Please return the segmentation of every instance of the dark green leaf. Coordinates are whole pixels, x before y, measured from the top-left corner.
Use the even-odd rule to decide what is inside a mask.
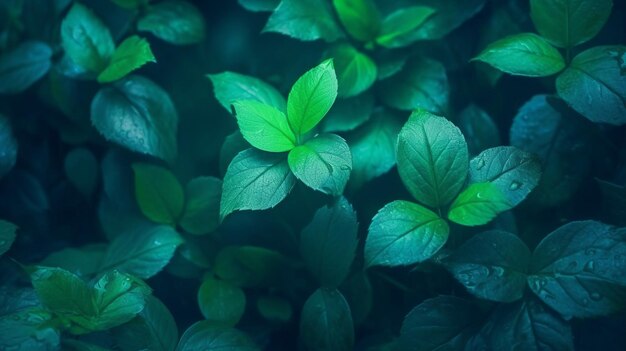
[[[408,265],[424,261],[439,251],[448,239],[449,229],[448,224],[435,213],[419,205],[406,201],[399,200],[388,204],[377,213],[372,220],[365,245],[365,260],[367,266],[381,265],[386,266]]]
[[[469,153],[472,155],[476,155],[482,151],[492,147],[498,146],[502,144],[498,128],[494,121],[489,114],[476,105],[471,104],[460,113],[459,120],[459,127],[466,138],[468,145]]]
[[[283,96],[272,86],[257,78],[227,71],[223,73],[208,75],[208,78],[212,81],[214,88],[214,94],[219,103],[229,112],[231,112],[231,106],[235,101],[251,100],[255,100],[274,107],[282,112],[286,112],[286,102]]]
[[[246,141],[238,130],[228,135],[225,139],[220,150],[219,163],[220,172],[223,176],[225,174],[229,165],[236,155],[241,152],[249,148],[250,148],[250,144]]]
[[[212,177],[197,177],[188,182],[185,191],[186,204],[180,223],[181,227],[186,231],[195,235],[203,235],[214,231],[219,226],[219,210],[222,187],[222,180]]]
[[[431,7],[435,10],[435,14],[427,19],[427,21],[421,25],[415,35],[416,39],[423,40],[434,40],[441,39],[478,13],[480,12],[487,0],[468,0],[460,2],[457,0],[421,0],[420,5]]]
[[[338,290],[322,288],[316,291],[308,298],[303,307],[300,322],[300,338],[304,346],[305,350],[314,351],[322,350],[331,351],[348,351],[353,350],[354,338],[354,329],[351,315],[350,308],[342,294]]]
[[[171,0],[157,3],[149,6],[147,12],[137,21],[137,29],[140,31],[146,31],[169,43],[177,45],[186,45],[199,43],[204,39],[205,31],[205,24],[203,16],[195,6],[190,2],[177,0],[175,1]]]
[[[469,187],[462,191],[451,205],[448,214],[448,219],[456,223],[467,226],[477,226],[487,224],[499,214],[513,207],[502,190],[495,183],[484,182],[471,184]]]
[[[211,321],[202,321],[194,324],[185,331],[175,351],[261,351],[248,336],[242,332],[237,330],[213,325]]]
[[[21,44],[14,49],[0,56],[0,94],[10,94],[21,93],[45,75],[49,71],[51,64],[52,49],[46,43],[35,41],[28,41]]]
[[[0,154],[0,179],[10,171],[14,166],[17,159],[18,145],[16,139],[14,138],[10,120],[0,113],[0,150],[3,150]]]
[[[132,166],[134,173],[135,195],[139,207],[145,216],[155,222],[164,224],[175,225],[181,217],[184,207],[185,198],[182,186],[170,171],[162,167],[143,163],[136,163]]]
[[[113,2],[117,5],[123,8],[128,9],[137,9],[148,4],[149,0],[110,0]]]
[[[40,265],[50,267],[56,267],[61,268],[82,277],[88,277],[100,272],[102,261],[106,251],[106,244],[93,244],[77,248],[66,248],[62,250],[54,252],[47,256],[44,260],[40,262]]]
[[[285,273],[287,262],[283,256],[277,252],[265,248],[250,246],[229,246],[221,250],[218,254],[215,260],[214,272],[218,277],[235,285],[241,287],[272,286]]]
[[[622,226],[626,226],[626,187],[602,180],[596,179],[600,187],[603,198],[603,208],[605,213],[610,220],[610,223]]]
[[[0,316],[0,349],[4,350],[27,351],[49,351],[58,349],[60,342],[60,333],[51,324],[53,316],[50,313],[39,308],[32,308],[30,309],[22,310],[9,315]]]
[[[328,53],[328,56],[334,58],[334,64],[336,71],[338,83],[338,95],[343,98],[355,96],[370,88],[377,78],[377,68],[375,63],[366,55],[360,52],[350,45],[346,44],[341,44],[331,48]]]
[[[380,15],[373,0],[333,0],[333,4],[341,22],[349,34],[356,39],[363,42],[368,42],[376,37],[380,29]]]
[[[99,167],[98,162],[92,152],[84,148],[75,148],[67,154],[64,163],[64,169],[69,181],[87,198],[91,198],[97,185],[99,172]]]
[[[236,101],[233,105],[240,131],[243,136],[252,146],[263,151],[272,152],[284,152],[293,149],[296,145],[296,137],[291,129],[284,113],[273,107],[257,101],[252,100]]]
[[[259,12],[264,11],[273,11],[277,7],[281,0],[238,0],[239,4],[246,9],[250,11],[255,11]]]
[[[246,303],[246,297],[242,289],[227,282],[207,277],[201,285],[198,291],[198,302],[200,310],[205,318],[217,325],[228,327],[232,327],[237,324],[245,311]]]
[[[374,95],[369,91],[351,98],[337,100],[320,124],[322,132],[343,132],[352,130],[367,122],[372,114],[374,107]]]
[[[419,34],[417,30],[425,21],[435,13],[435,9],[424,6],[414,6],[412,7],[402,8],[392,13],[385,18],[382,23],[380,33],[376,39],[376,43],[387,48],[395,48],[407,46],[419,39]]]
[[[7,252],[13,243],[16,237],[16,232],[18,227],[13,224],[9,222],[4,220],[0,220],[0,257]],[[353,257],[353,252],[352,255]]]
[[[345,37],[335,20],[330,6],[326,1],[310,0],[282,0],[269,19],[263,31],[280,33],[304,41],[310,41],[320,39],[330,42]]]
[[[260,297],[257,301],[257,309],[259,313],[266,319],[270,321],[284,322],[288,322],[292,317],[293,313],[293,309],[291,305],[287,300],[279,298],[271,297]]]
[[[152,52],[149,44],[146,40],[135,35],[124,40],[117,48],[113,54],[110,62],[102,72],[97,77],[98,82],[103,83],[113,82],[122,78],[145,64],[149,62],[157,62]]]

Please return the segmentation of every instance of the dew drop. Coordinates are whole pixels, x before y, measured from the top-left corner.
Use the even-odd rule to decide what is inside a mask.
[[[484,158],[480,158],[482,159],[479,159],[476,167],[476,170],[480,170],[481,169],[486,165],[486,160],[485,162]]]
[[[592,259],[591,261],[587,262],[587,264],[585,265],[583,270],[587,272],[593,272],[595,267],[595,263]]]
[[[521,183],[517,181],[513,181],[513,183],[512,181],[509,187],[509,190],[518,190],[521,186],[522,185]]]
[[[599,301],[602,297],[598,292],[592,292],[589,294],[591,299],[595,301]]]

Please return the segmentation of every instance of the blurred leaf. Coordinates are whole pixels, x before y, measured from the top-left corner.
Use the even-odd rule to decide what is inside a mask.
[[[353,349],[354,339],[354,329],[349,306],[342,295],[338,290],[322,288],[316,291],[308,298],[303,307],[300,322],[300,338],[304,346],[305,350],[315,351],[319,350],[340,351],[348,351]],[[324,319],[319,317],[324,315]]]
[[[219,103],[229,112],[231,112],[231,105],[237,101],[254,100],[274,107],[282,112],[286,112],[286,102],[283,96],[272,86],[257,78],[227,71],[220,73],[206,76],[212,81],[214,88],[214,94]]]
[[[349,34],[356,39],[363,42],[368,42],[376,37],[380,29],[381,22],[379,13],[373,0],[333,0],[334,7],[342,24]]]
[[[10,120],[0,113],[0,149],[3,152],[0,152],[0,179],[10,171],[14,166],[17,159],[18,145],[16,139],[14,138]]]
[[[369,91],[354,97],[345,99],[338,99],[329,111],[320,124],[322,132],[343,132],[352,130],[364,124],[370,117],[374,108],[374,95]]]
[[[243,291],[239,288],[227,282],[211,278],[208,278],[203,281],[198,291],[198,303],[201,311],[204,317],[215,325],[220,325],[226,327],[232,327],[238,323],[244,313],[246,304],[246,297]]]
[[[355,96],[370,88],[377,78],[377,68],[375,63],[367,56],[358,51],[353,47],[347,44],[332,47],[328,53],[328,56],[334,58],[334,63],[337,75],[338,85],[338,96],[343,98]]]
[[[332,42],[344,37],[343,33],[336,22],[330,6],[326,1],[310,0],[282,0],[270,17],[262,32],[274,32],[286,35],[300,40],[307,41],[322,39],[328,42]]]
[[[64,162],[64,169],[69,181],[87,198],[90,199],[97,187],[99,172],[99,165],[97,160],[90,150],[83,148],[75,148],[66,155]]]
[[[55,350],[59,348],[60,340],[60,333],[50,325],[53,316],[49,313],[39,308],[32,308],[19,311],[9,315],[0,316],[0,349],[6,350],[27,351],[42,351]]]
[[[402,8],[389,15],[383,20],[380,33],[376,39],[376,43],[387,48],[395,48],[407,46],[419,39],[417,29],[430,17],[435,13],[435,9],[423,6],[414,6],[412,7]]]
[[[277,7],[281,0],[238,0],[239,4],[246,9],[250,11],[255,11],[259,12],[266,11],[273,11]]]
[[[183,188],[174,175],[167,169],[154,165],[142,163],[136,163],[132,166],[135,177],[135,195],[139,207],[146,217],[155,222],[164,224],[175,225],[181,217],[184,207],[185,198]]]
[[[248,336],[239,330],[215,326],[210,321],[202,321],[194,324],[185,331],[175,351],[195,351],[199,350],[208,351],[258,351],[260,350]]]
[[[459,120],[459,127],[466,139],[470,155],[476,155],[485,150],[502,144],[498,128],[491,116],[479,107],[473,104],[471,104],[460,113]]]
[[[260,297],[257,301],[257,309],[262,316],[269,321],[287,322],[291,319],[293,314],[293,310],[291,304],[286,300],[280,298],[272,297]]]
[[[243,287],[272,286],[280,277],[280,275],[285,273],[286,267],[286,259],[279,253],[265,248],[250,246],[229,246],[222,249],[218,254],[215,260],[214,273],[220,278],[236,286]]]
[[[203,235],[214,231],[219,226],[219,210],[222,187],[222,180],[212,177],[197,177],[188,182],[185,191],[186,205],[180,223],[181,227],[186,231],[195,235]]]
[[[190,2],[179,0],[169,0],[148,6],[146,13],[137,20],[137,30],[149,32],[158,38],[175,45],[186,45],[200,43],[204,38],[206,29],[204,18],[197,8]]]
[[[46,43],[35,41],[28,41],[22,43],[11,51],[5,53],[0,56],[0,94],[13,94],[20,93],[27,89],[46,74],[51,66],[52,50]]]

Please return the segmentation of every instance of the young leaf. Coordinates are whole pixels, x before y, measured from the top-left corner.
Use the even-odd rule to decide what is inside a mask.
[[[220,325],[226,327],[232,327],[237,324],[245,311],[246,301],[246,297],[243,291],[239,288],[224,281],[209,278],[204,280],[199,289],[197,298],[200,309],[204,317],[215,325]]]
[[[605,24],[611,13],[613,3],[612,0],[596,0],[592,1],[584,0],[530,0],[531,12],[531,17],[539,33],[553,44],[559,47],[568,48],[581,44],[595,37]]]
[[[272,11],[280,4],[280,0],[238,0],[238,3],[247,10],[257,12]]]
[[[480,311],[470,301],[451,296],[441,296],[426,300],[409,312],[405,318],[400,332],[399,345],[401,350],[414,351],[457,350],[463,349],[467,340],[473,333],[480,319]]]
[[[514,75],[533,77],[540,77],[549,76],[557,73],[565,68],[565,61],[561,54],[544,39],[536,34],[530,33],[523,33],[506,37],[490,44],[476,57],[471,60],[482,61],[506,73]]]
[[[0,56],[0,94],[12,94],[21,93],[44,76],[49,71],[51,64],[52,50],[46,43],[35,41],[28,41],[22,43],[14,49]]]
[[[328,56],[333,58],[334,65],[336,70],[338,83],[338,96],[345,98],[355,96],[370,88],[377,78],[377,69],[376,65],[368,56],[358,51],[350,45],[343,44],[332,47],[329,51]]]
[[[341,197],[330,207],[320,208],[315,214],[312,220],[302,231],[300,238],[300,253],[308,269],[317,279],[322,286],[329,287],[338,287],[344,280],[349,272],[355,256],[355,251],[358,243],[357,234],[358,225],[356,215],[351,205],[345,198]]]
[[[106,139],[121,145],[129,150],[158,157],[172,163],[177,156],[177,138],[178,116],[175,108],[167,92],[148,79],[138,76],[130,76],[109,86],[103,87],[95,96],[91,105],[91,121],[96,128]]]
[[[532,256],[528,283],[531,289],[542,301],[568,319],[572,317],[585,318],[606,315],[617,311],[624,307],[626,302],[626,277],[623,273],[626,269],[626,228],[619,229],[594,221],[580,221],[566,224],[551,233],[539,243]]]
[[[64,19],[61,25],[61,43],[66,54],[71,58],[73,62],[86,69],[95,73],[99,73],[105,69],[115,50],[115,44],[109,30],[93,12],[83,5],[79,3],[75,3],[70,10]]]
[[[178,222],[182,213],[185,199],[183,190],[181,185],[173,174],[169,170],[155,165],[140,163],[136,163],[132,166],[135,177],[135,194],[138,205],[144,215],[156,223],[160,223],[174,225]]]
[[[223,73],[208,75],[214,87],[214,94],[219,103],[229,112],[231,112],[231,106],[235,101],[254,100],[269,105],[283,112],[286,112],[286,102],[283,96],[272,86],[257,78],[227,71]]]
[[[212,177],[197,177],[187,183],[185,191],[186,205],[180,223],[181,227],[188,232],[195,235],[203,235],[214,231],[219,226],[219,210],[222,187],[222,180]]]
[[[494,184],[506,197],[511,206],[515,206],[522,202],[526,197],[537,185],[541,177],[541,164],[539,159],[534,155],[513,147],[502,146],[485,150],[470,161],[470,183],[475,183],[488,182]]]
[[[113,269],[128,273],[143,279],[147,279],[155,275],[163,269],[169,262],[178,246],[184,241],[175,230],[168,226],[151,226],[127,232],[115,238],[106,251],[99,269],[100,272],[105,272]]]
[[[354,338],[354,328],[350,308],[342,294],[338,290],[322,288],[316,291],[308,298],[303,307],[301,315],[300,326],[300,338],[304,346],[304,349],[308,351],[326,350],[333,351],[348,351],[353,350]],[[324,315],[324,319],[319,317]]]
[[[192,3],[185,1],[178,1],[168,0],[149,6],[145,14],[138,19],[137,26],[138,31],[146,31],[171,44],[180,45],[186,45],[199,43],[204,39],[205,31],[205,24],[203,16],[196,7]]]
[[[272,286],[278,279],[282,279],[286,269],[287,259],[277,252],[265,248],[250,246],[228,246],[220,251],[215,259],[214,272],[221,279],[239,287],[245,287]]]
[[[459,120],[459,127],[465,137],[468,144],[468,150],[471,155],[475,155],[489,148],[498,146],[502,144],[498,128],[494,121],[489,114],[476,105],[471,104],[460,113]]]
[[[445,68],[440,62],[425,58],[420,58],[413,60],[406,65],[401,72],[388,79],[383,80],[377,87],[383,102],[388,106],[402,110],[424,109],[432,113],[443,113],[447,110],[449,99],[449,88],[448,79]]]
[[[149,62],[157,62],[152,52],[149,44],[146,40],[135,35],[124,40],[116,49],[111,58],[110,62],[102,72],[97,77],[98,82],[103,83],[107,83],[119,80],[140,67]]]
[[[92,152],[84,148],[75,148],[67,154],[64,163],[64,171],[70,182],[77,189],[88,199],[92,196],[97,185],[99,168],[98,162]]]
[[[253,146],[263,151],[272,152],[283,152],[288,151],[294,148],[296,144],[296,137],[291,129],[284,113],[273,107],[253,100],[235,102],[233,105],[240,131],[244,138]]]
[[[458,196],[451,205],[448,214],[448,219],[456,223],[467,226],[477,226],[487,224],[500,213],[512,208],[512,206],[504,194],[496,184],[487,182],[477,183],[472,184],[462,192]]]
[[[356,39],[362,42],[368,42],[376,37],[380,29],[380,15],[373,0],[333,0],[333,4],[336,11],[341,22],[349,34]]]
[[[211,321],[201,321],[194,324],[187,329],[182,336],[176,351],[244,351],[260,351],[261,349],[255,345],[253,341],[245,334],[239,330],[216,326]]]
[[[404,184],[412,195],[421,202],[436,208],[450,203],[461,189],[467,176],[469,163],[467,146],[464,138],[459,129],[446,119],[418,109],[411,116],[398,135],[397,153],[398,171]]]
[[[332,42],[344,37],[342,32],[335,20],[331,9],[327,1],[310,0],[282,0],[268,20],[268,21],[262,32],[274,32],[283,34],[300,40],[307,41],[322,39],[328,42]]]
[[[352,158],[349,147],[344,139],[334,134],[322,134],[293,149],[289,152],[288,159],[289,167],[295,176],[310,188],[335,196],[342,194],[349,178],[352,167]]]
[[[14,166],[17,159],[18,145],[13,133],[12,127],[9,119],[0,113],[0,150],[4,150],[0,155],[0,179],[10,171]]]
[[[18,227],[13,224],[9,222],[4,220],[0,220],[0,257],[7,252],[13,243],[16,237],[16,232]]]
[[[431,16],[435,13],[435,9],[424,6],[411,6],[413,7],[402,8],[392,13],[385,18],[382,23],[380,33],[376,39],[376,43],[387,48],[395,48],[408,46],[419,38],[415,35],[417,33],[416,29],[426,21]]]
[[[494,230],[479,234],[471,238],[445,259],[444,264],[459,282],[464,285],[469,292],[478,298],[501,302],[511,302],[522,299],[526,285],[526,279],[531,253],[527,246],[515,235],[507,232]]]
[[[597,123],[606,123],[616,125],[626,125],[626,76],[620,73],[623,68],[618,64],[626,59],[626,46],[601,46],[589,49],[576,56],[572,61],[569,67],[558,77],[556,82],[558,95],[570,105],[576,111],[591,121]]]
[[[375,215],[369,228],[367,239],[365,245],[365,261],[367,266],[381,265],[388,266],[408,265],[424,261],[439,251],[448,239],[449,231],[448,224],[435,213],[419,205],[406,201],[399,200],[387,204]]]
[[[303,74],[294,84],[288,96],[287,105],[287,115],[289,123],[294,133],[298,136],[308,132],[316,126],[328,112],[333,104],[337,96],[338,84],[332,59],[329,59]]]
[[[220,219],[235,211],[246,210],[261,210],[274,207],[287,196],[295,184],[296,179],[291,172],[287,161],[283,155],[279,154],[266,153],[255,149],[249,149],[239,153],[231,162],[224,177],[223,187],[220,205]]]

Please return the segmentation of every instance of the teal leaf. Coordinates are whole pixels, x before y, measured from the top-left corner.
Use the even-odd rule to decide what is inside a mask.
[[[186,202],[184,211],[180,221],[180,225],[185,231],[195,235],[203,235],[214,231],[219,226],[219,210],[222,187],[222,181],[214,177],[197,177],[188,182],[185,189],[185,194]]]
[[[204,18],[197,8],[192,3],[185,1],[172,1],[170,0],[157,3],[148,7],[146,13],[141,16],[137,23],[137,30],[142,31],[149,32],[158,38],[175,45],[187,45],[199,43],[204,39],[206,29]]]
[[[296,144],[296,137],[291,129],[284,113],[277,109],[269,105],[252,100],[245,101],[236,101],[233,105],[239,128],[245,140],[258,149],[269,152],[283,152],[288,151],[294,148]]]
[[[96,128],[106,139],[133,151],[157,157],[172,163],[177,155],[177,139],[178,117],[175,107],[167,92],[148,79],[138,76],[130,76],[109,86],[101,88],[94,98],[91,105],[91,121]]]
[[[355,253],[358,242],[357,235],[358,226],[356,214],[350,203],[342,196],[331,206],[323,207],[316,211],[310,223],[302,230],[300,238],[300,253],[307,267],[323,287],[338,287],[344,280],[349,272],[355,257]]]
[[[75,148],[66,155],[64,162],[64,171],[70,182],[80,193],[88,199],[92,196],[97,187],[99,172],[99,165],[97,160],[90,150],[83,148]]]
[[[463,244],[444,260],[444,265],[461,284],[473,295],[479,298],[499,302],[512,302],[522,298],[526,287],[526,279],[531,256],[531,252],[521,239],[515,235],[507,232],[495,230],[475,235]]]
[[[363,42],[368,42],[376,37],[380,29],[381,22],[379,13],[373,0],[333,0],[334,7],[341,22],[348,33],[357,40]]]
[[[357,96],[345,99],[338,99],[321,122],[320,126],[320,130],[324,132],[344,132],[353,130],[367,122],[372,114],[374,109],[375,99],[370,90]]]
[[[300,338],[304,346],[304,349],[308,351],[326,350],[333,351],[348,351],[353,350],[354,338],[354,328],[349,305],[343,296],[338,290],[322,288],[317,290],[308,298],[303,307],[300,322]],[[324,319],[319,317],[324,315]]]
[[[140,7],[145,6],[148,4],[149,0],[110,0],[114,3],[122,8],[132,10],[142,8]]]
[[[282,0],[276,8],[268,20],[263,32],[273,32],[283,34],[304,41],[310,41],[322,39],[328,42],[332,42],[344,37],[344,35],[334,17],[331,6],[325,1],[311,0]]]
[[[175,225],[181,217],[183,210],[185,201],[183,188],[175,176],[168,170],[159,166],[143,163],[135,163],[132,167],[134,172],[135,196],[140,209],[145,216],[156,223]]]
[[[34,41],[28,41],[22,43],[12,50],[5,53],[0,56],[0,94],[14,94],[23,92],[40,79],[48,72],[51,66],[52,50],[48,45],[42,42]]]
[[[0,220],[0,257],[7,252],[15,240],[18,227],[12,223],[4,220]]]
[[[12,126],[10,120],[0,113],[0,149],[4,151],[0,155],[0,180],[5,175],[13,168],[17,160],[18,144],[13,134]]]
[[[449,228],[447,223],[435,213],[428,209],[417,204],[406,201],[398,200],[385,205],[373,218],[368,231],[368,235],[365,244],[365,261],[367,266],[381,265],[388,266],[408,265],[424,261],[439,251],[447,241],[449,233]]]
[[[293,308],[289,301],[281,298],[265,296],[262,296],[257,299],[256,307],[260,315],[267,320],[273,322],[288,322],[292,318],[293,312]]]
[[[380,32],[376,39],[376,43],[387,48],[397,48],[407,46],[411,44],[418,39],[417,30],[427,19],[435,13],[435,9],[424,6],[411,6],[413,7],[402,8],[390,14],[383,20]]]
[[[125,39],[116,49],[111,58],[111,60],[104,70],[98,75],[97,80],[101,83],[107,83],[119,80],[140,67],[149,62],[157,62],[152,52],[149,44],[146,40],[135,35]]]
[[[255,149],[249,149],[239,153],[231,162],[225,174],[220,205],[220,215],[222,219],[234,211],[249,210],[262,210],[272,208],[282,201],[289,193],[295,184],[296,179],[291,172],[286,158],[281,154],[266,153]]]
[[[255,345],[251,338],[239,330],[212,325],[214,324],[209,321],[201,321],[194,324],[187,329],[182,336],[176,351],[244,351],[260,351],[261,349]]]
[[[443,38],[463,24],[482,10],[487,0],[467,0],[460,2],[457,0],[422,0],[419,5],[430,7],[435,10],[435,14],[429,17],[418,29],[414,36],[416,40],[438,40]]]
[[[469,226],[477,226],[487,224],[499,214],[512,208],[512,206],[505,195],[495,183],[484,182],[471,184],[469,187],[462,191],[451,205],[448,214],[448,219],[458,224]]]
[[[273,11],[277,7],[281,0],[238,0],[238,3],[247,10],[256,12]]]
[[[472,60],[484,62],[496,68],[501,71],[514,75],[533,77],[541,77],[553,75],[563,70],[566,64],[562,55],[543,38],[533,33],[523,33],[506,37],[488,45],[479,55]]]
[[[289,168],[297,178],[310,188],[332,195],[341,195],[348,181],[352,167],[352,158],[349,147],[344,139],[334,134],[321,134],[290,151],[288,157]]]
[[[434,115],[422,110],[417,110],[411,116],[400,132],[397,147],[397,155],[398,171],[403,182],[414,198],[427,205],[436,208],[450,203],[456,196],[461,189],[467,176],[469,164],[467,146],[464,138],[459,129],[443,117]]]
[[[207,75],[214,87],[214,94],[219,103],[229,112],[231,112],[231,106],[235,101],[254,100],[269,105],[283,112],[286,112],[286,103],[285,99],[274,87],[263,81],[257,78],[237,73],[227,71],[222,73]]]
[[[490,115],[479,107],[473,104],[471,104],[460,113],[459,118],[459,127],[465,137],[468,144],[468,150],[471,155],[476,155],[489,148],[502,145],[500,134],[497,125]]]
[[[581,53],[574,58],[569,66],[557,79],[556,85],[558,94],[565,101],[576,111],[591,121],[597,123],[605,123],[615,125],[626,125],[626,76],[620,73],[624,69],[618,64],[626,59],[626,46],[601,46],[592,48]]]
[[[60,341],[60,332],[52,326],[54,316],[50,313],[40,308],[28,308],[9,314],[0,316],[0,349],[5,350],[30,351],[40,351],[55,350],[59,349]]]
[[[227,282],[207,277],[199,287],[197,299],[200,310],[203,316],[214,324],[226,327],[232,327],[238,323],[244,313],[246,304],[246,297],[242,289]]]
[[[360,52],[350,45],[346,44],[341,44],[330,48],[328,54],[333,60],[337,76],[338,84],[338,96],[345,98],[355,96],[370,88],[377,79],[377,67],[373,60],[366,55]]]
[[[82,277],[88,277],[100,272],[102,261],[106,251],[107,245],[105,244],[91,244],[76,248],[69,247],[52,253],[39,263],[42,266],[61,268]]]

